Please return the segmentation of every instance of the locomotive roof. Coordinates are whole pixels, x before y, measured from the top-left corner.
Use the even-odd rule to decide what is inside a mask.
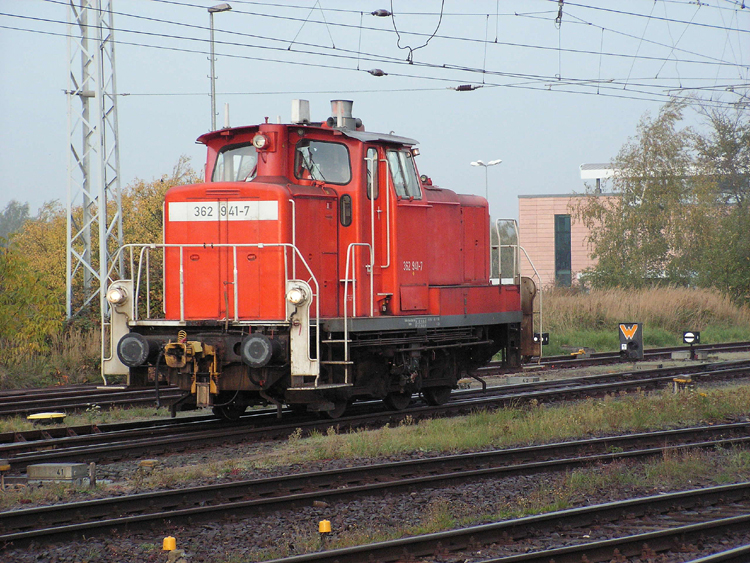
[[[407,145],[409,146],[418,144],[417,140],[392,134],[361,131],[344,128],[338,129],[333,129],[321,127],[317,125],[308,125],[303,127],[315,128],[330,131],[337,131],[346,136],[364,142],[383,142]],[[229,129],[223,129],[203,134],[196,141],[204,144],[209,140],[226,135],[228,131],[237,134],[247,133],[257,129],[257,125],[253,126],[242,126]],[[300,127],[296,123],[289,126]]]
[[[376,142],[378,141],[395,143],[409,145],[414,145],[418,144],[418,141],[413,139],[390,134],[367,132],[348,129],[340,129],[341,133],[348,137],[356,139],[363,142]]]

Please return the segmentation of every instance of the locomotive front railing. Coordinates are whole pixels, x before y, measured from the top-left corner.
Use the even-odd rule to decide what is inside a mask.
[[[310,321],[310,328],[315,327],[316,337],[316,358],[320,358],[320,323],[319,284],[308,263],[295,245],[286,243],[221,244],[207,243],[203,244],[128,244],[120,248],[115,255],[115,259],[126,253],[129,257],[129,273],[134,282],[134,294],[133,321],[154,320],[151,314],[151,251],[164,251],[163,262],[166,271],[166,250],[171,249],[179,249],[179,298],[180,322],[185,322],[185,298],[184,255],[185,249],[195,248],[206,249],[231,249],[233,260],[232,281],[233,287],[234,321],[239,323],[239,287],[240,281],[237,263],[237,250],[241,248],[278,248],[283,250],[284,267],[283,294],[285,294],[286,282],[296,278],[296,259],[300,261],[309,276],[305,281],[313,287],[313,300],[315,307],[315,319]],[[104,351],[105,333],[110,324],[104,314],[102,318],[103,356],[104,360],[112,359],[112,350]],[[141,317],[140,310],[141,297],[145,292],[145,317]],[[162,287],[163,312],[166,317],[166,287]],[[290,250],[292,255],[292,279],[289,274],[289,254]],[[108,274],[108,283],[116,281],[112,276],[114,271],[113,267]],[[229,309],[228,304],[224,320],[229,321]]]

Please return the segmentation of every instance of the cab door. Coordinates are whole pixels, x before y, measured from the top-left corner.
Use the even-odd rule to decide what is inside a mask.
[[[394,252],[393,266],[397,282],[397,291],[393,298],[393,314],[426,314],[429,304],[427,260],[428,236],[429,205],[424,198],[410,148],[388,148],[385,152],[390,184],[389,197],[392,203],[392,216],[391,235]]]

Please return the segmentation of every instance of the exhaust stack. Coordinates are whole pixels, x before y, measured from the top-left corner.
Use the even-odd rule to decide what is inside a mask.
[[[333,125],[338,128],[355,129],[357,128],[357,121],[352,115],[353,100],[332,100],[331,103]]]

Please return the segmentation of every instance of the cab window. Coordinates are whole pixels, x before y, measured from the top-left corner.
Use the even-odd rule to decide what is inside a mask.
[[[397,195],[401,197],[408,198],[421,199],[421,193],[420,186],[413,160],[411,151],[405,150],[388,150],[386,155],[393,185]]]
[[[230,182],[235,182],[250,181],[254,179],[257,173],[257,153],[255,147],[251,144],[233,145],[225,147],[219,152],[214,168],[211,179],[212,183],[221,181]]]
[[[368,147],[366,159],[367,185],[367,195],[368,199],[377,199],[379,194],[378,181],[378,158],[377,149]]]
[[[351,179],[351,169],[348,149],[344,144],[304,139],[297,143],[295,151],[295,159],[294,166],[296,179],[310,179],[335,184],[348,184]]]

